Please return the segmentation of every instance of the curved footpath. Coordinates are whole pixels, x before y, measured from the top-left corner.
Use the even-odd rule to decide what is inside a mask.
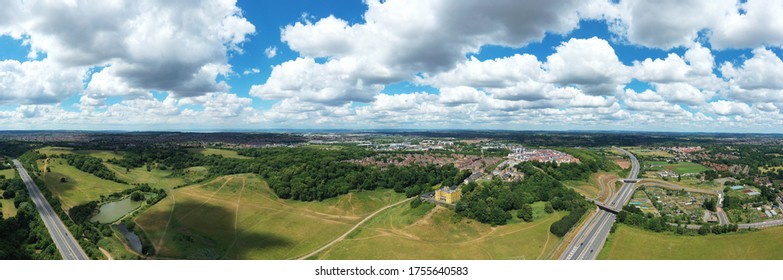
[[[374,212],[365,218],[339,237],[318,249],[306,255],[297,259],[302,260],[312,257],[312,256],[321,252],[327,248],[340,241],[346,238],[349,234],[368,221],[374,217],[378,214],[389,208],[396,206],[409,201],[413,199],[418,198],[418,195],[413,197],[409,198],[390,205],[388,205]]]

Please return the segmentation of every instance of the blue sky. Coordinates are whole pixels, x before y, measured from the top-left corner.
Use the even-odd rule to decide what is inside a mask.
[[[783,3],[759,1],[567,1],[549,2],[499,0],[489,5],[481,1],[410,0],[369,1],[259,1],[203,0],[185,4],[153,0],[104,2],[81,0],[40,4],[36,1],[12,1],[0,14],[0,116],[0,129],[70,129],[191,130],[310,128],[409,128],[542,129],[767,132],[778,132],[783,124],[783,51],[783,27],[771,19],[783,13]]]

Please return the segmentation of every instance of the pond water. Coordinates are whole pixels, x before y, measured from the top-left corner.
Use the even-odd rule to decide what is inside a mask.
[[[120,231],[126,238],[131,248],[132,249],[137,253],[141,254],[142,252],[142,245],[140,241],[140,239],[135,233],[128,230],[127,229],[124,224],[120,224],[119,223],[118,228]]]
[[[127,198],[117,201],[101,205],[99,209],[99,213],[90,219],[91,222],[107,223],[111,223],[119,219],[137,208],[141,205],[141,201],[132,201],[129,196]]]

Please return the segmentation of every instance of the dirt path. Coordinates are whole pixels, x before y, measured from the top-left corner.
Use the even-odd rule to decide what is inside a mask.
[[[365,218],[339,237],[318,249],[304,256],[297,259],[301,260],[306,259],[320,252],[338,242],[344,239],[352,232],[365,223],[377,215],[385,210],[417,198],[419,197],[414,195],[414,197],[406,199],[390,205],[388,205],[374,212]]]
[[[159,252],[162,247],[163,242],[168,230],[170,224],[173,219],[176,203],[176,199],[173,193],[173,192],[169,195],[172,199],[172,205],[169,218],[162,234],[156,246],[155,245],[156,252]]]
[[[214,192],[203,202],[196,209],[202,208],[201,207],[206,204],[218,193],[232,180],[235,178],[233,177],[228,177],[225,182]],[[193,213],[193,210],[192,210],[181,217],[177,220],[178,222],[183,220],[186,217],[192,213]]]
[[[113,256],[106,250],[104,249],[105,248],[99,247],[98,248],[105,257],[109,260],[114,260]]]
[[[239,210],[240,208],[242,195],[245,189],[246,185],[246,178],[243,178],[242,183],[242,188],[239,193],[239,197],[237,199],[235,212],[235,216],[234,227],[235,235],[234,239],[231,244],[226,251],[226,252],[222,258],[225,259],[229,253],[230,251],[235,245],[237,241],[238,237],[238,233],[239,229],[238,230]]]

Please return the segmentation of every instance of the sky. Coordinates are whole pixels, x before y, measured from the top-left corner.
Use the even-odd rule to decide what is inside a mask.
[[[532,0],[293,0],[289,1],[179,0],[95,1],[89,0],[0,0],[0,130],[34,129],[131,130],[398,129],[615,130],[697,132],[783,132],[783,0],[702,0],[621,1],[583,0],[542,1]]]

